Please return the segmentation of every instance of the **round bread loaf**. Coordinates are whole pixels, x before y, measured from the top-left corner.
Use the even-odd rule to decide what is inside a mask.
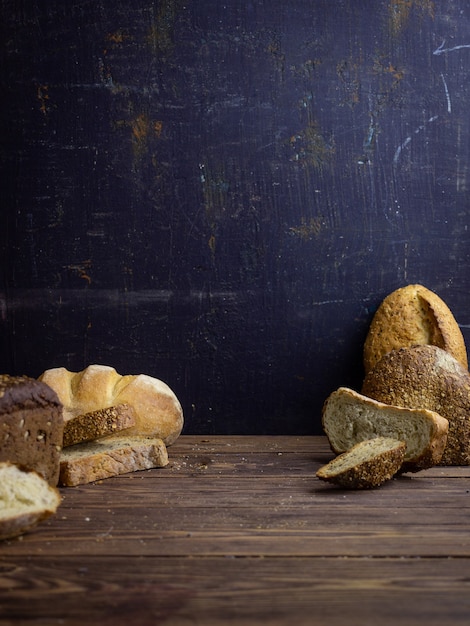
[[[162,439],[166,445],[171,445],[180,434],[183,426],[183,412],[179,400],[167,384],[160,380],[144,374],[122,376],[112,367],[101,365],[91,365],[79,373],[71,372],[64,368],[55,368],[47,370],[40,376],[40,380],[48,385],[56,392],[64,407],[64,420],[69,420],[77,416],[98,411],[114,406],[124,404],[130,405],[135,413],[135,425],[126,430],[127,435],[153,436]]]
[[[448,419],[449,427],[447,442],[440,465],[470,465],[470,374],[452,355],[437,346],[425,345],[394,350],[385,355],[365,377],[362,388],[363,394],[380,402],[416,409],[429,409]]]
[[[435,345],[447,351],[459,361],[463,367],[468,368],[467,353],[462,333],[450,309],[442,299],[424,286],[417,284],[412,284],[396,290],[386,297],[377,310],[372,320],[364,345],[363,356],[364,366],[366,374],[372,369],[382,356],[394,349],[416,345]]]

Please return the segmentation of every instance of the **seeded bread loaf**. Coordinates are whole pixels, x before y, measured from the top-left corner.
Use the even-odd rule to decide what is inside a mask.
[[[0,376],[0,462],[11,462],[36,471],[53,486],[57,485],[59,473],[59,460],[63,437],[63,423],[62,406],[56,393],[47,384],[25,376],[12,376],[4,374]]]
[[[468,369],[467,353],[463,335],[452,313],[446,303],[432,291],[419,284],[414,284],[398,289],[387,296],[380,305],[373,318],[364,344],[363,357],[366,374],[370,371],[383,355],[394,349],[416,345],[435,345],[452,354],[463,366]]]
[[[399,471],[404,461],[406,446],[405,442],[390,438],[378,437],[371,440],[365,440],[355,445],[348,451],[341,454],[317,471],[316,476],[323,481],[333,483],[345,488],[356,489],[361,489],[378,487],[391,478]]]
[[[30,530],[41,521],[54,514],[60,504],[61,499],[58,490],[47,482],[44,478],[34,471],[22,469],[16,465],[6,462],[0,462],[0,539],[4,540],[18,536]]]
[[[134,436],[121,436],[117,435],[91,442],[77,444],[64,449],[61,456],[59,485],[69,487],[88,483],[135,471],[167,466],[168,462],[168,456],[166,447],[162,440],[154,437]]]
[[[124,430],[128,429],[136,424],[135,411],[129,404],[121,404],[76,416],[64,422],[63,448],[76,444],[98,439],[118,433],[121,435]]]
[[[392,438],[406,443],[406,450],[403,468],[407,471],[417,471],[439,464],[446,444],[449,422],[435,412],[424,409],[413,409],[394,406],[377,401],[346,387],[341,387],[332,393],[325,401],[322,414],[323,427],[333,451],[338,454],[348,451],[359,442],[380,437]]]
[[[470,373],[451,355],[437,346],[426,345],[394,350],[384,356],[366,376],[362,388],[362,393],[378,401],[410,408],[419,408],[435,411],[448,420],[449,430],[446,447],[441,460],[441,465],[470,465]]]
[[[166,445],[171,445],[180,434],[183,426],[183,411],[177,397],[167,384],[160,380],[143,374],[122,376],[112,367],[100,365],[91,365],[79,373],[71,372],[64,368],[55,368],[47,370],[40,376],[40,380],[46,383],[55,390],[64,407],[64,417],[66,421],[76,416],[104,409],[119,404],[129,404],[135,412],[136,424],[128,430],[128,435],[141,435],[157,437],[163,440]]]

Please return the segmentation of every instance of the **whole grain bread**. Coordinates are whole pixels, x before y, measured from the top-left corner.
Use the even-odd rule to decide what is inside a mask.
[[[456,359],[446,351],[435,346],[427,345],[394,350],[384,356],[366,376],[362,388],[362,393],[378,401],[410,408],[426,409],[437,412],[449,421],[449,429],[446,447],[440,463],[444,465],[470,465],[470,374]]]
[[[183,412],[179,400],[167,384],[160,380],[144,374],[122,376],[112,367],[101,365],[91,365],[80,372],[72,372],[63,367],[50,369],[41,374],[40,379],[55,390],[64,407],[64,417],[66,421],[79,415],[96,411],[119,404],[129,404],[135,411],[136,423],[127,434],[151,436],[162,439],[166,445],[171,445],[180,434],[183,426]]]
[[[168,462],[168,456],[166,447],[162,440],[154,437],[136,436],[120,436],[116,435],[91,442],[77,444],[66,448],[62,451],[60,467],[59,485],[69,487],[88,483],[135,471],[167,466]]]
[[[441,459],[446,443],[449,424],[447,420],[435,412],[424,409],[414,409],[394,406],[377,401],[346,387],[340,387],[327,398],[323,406],[322,417],[323,428],[333,451],[338,454],[348,451],[359,442],[380,437],[392,438],[407,443],[403,469],[407,471],[417,471],[436,465]]]
[[[110,407],[76,416],[64,422],[63,447],[65,447],[98,439],[118,433],[121,435],[124,430],[128,429],[136,424],[135,411],[129,404],[120,404]]]
[[[467,353],[463,335],[451,311],[445,302],[436,294],[422,285],[416,284],[411,284],[396,290],[387,296],[380,305],[372,319],[364,345],[363,354],[364,369],[366,374],[372,369],[382,356],[394,349],[416,345],[435,345],[445,350],[454,356],[464,367],[468,369]]]
[[[63,437],[63,422],[62,405],[56,393],[45,383],[26,376],[12,376],[5,374],[0,376],[0,462],[11,462],[36,471],[53,486],[57,485],[59,470],[59,460]]]
[[[356,489],[362,489],[378,487],[395,476],[402,466],[405,456],[406,446],[405,442],[390,438],[378,437],[374,439],[362,441],[353,446],[350,450],[341,454],[319,469],[316,474],[318,478],[329,483],[333,483],[345,488]]]
[[[0,540],[9,539],[25,533],[30,530],[40,522],[55,513],[61,501],[59,491],[48,483],[42,476],[31,470],[25,470],[14,464],[7,462],[0,462]]]

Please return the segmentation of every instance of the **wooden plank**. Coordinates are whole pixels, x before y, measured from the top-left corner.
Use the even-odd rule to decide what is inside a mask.
[[[34,623],[75,625],[90,624],[114,625],[127,622],[139,626],[162,623],[172,626],[183,625],[250,624],[343,625],[362,626],[369,624],[411,626],[467,625],[470,612],[470,583],[468,575],[468,562],[461,559],[424,559],[402,560],[347,559],[273,558],[214,558],[130,559],[123,557],[92,557],[84,563],[81,557],[67,556],[60,560],[47,556],[23,561],[4,559],[0,562],[1,611],[0,622],[2,626]]]

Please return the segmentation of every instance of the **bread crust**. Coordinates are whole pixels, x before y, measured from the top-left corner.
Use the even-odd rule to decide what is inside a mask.
[[[7,462],[0,462],[0,540],[11,539],[29,531],[42,521],[54,514],[61,502],[60,494],[57,488],[52,486],[40,475],[35,471],[21,468],[14,464]]]
[[[337,454],[345,452],[361,441],[378,437],[388,437],[406,442],[407,447],[403,467],[404,471],[418,471],[437,465],[442,457],[446,445],[449,422],[437,413],[426,409],[414,409],[383,403],[345,387],[340,387],[327,398],[323,406],[322,417],[323,428],[327,436],[332,450]]]
[[[118,431],[121,436],[123,431],[136,425],[135,411],[129,404],[120,404],[80,415],[66,421],[64,425],[63,448],[80,443],[90,441],[118,433]]]
[[[180,435],[183,425],[183,412],[179,400],[167,384],[160,380],[143,374],[122,376],[113,367],[101,365],[91,365],[80,372],[72,372],[64,368],[54,368],[45,371],[38,379],[48,384],[56,392],[64,407],[64,419],[67,421],[79,415],[101,410],[119,404],[128,404],[135,410],[136,423],[128,432],[133,435],[153,436],[162,439],[166,445],[171,445]]]
[[[446,446],[440,464],[445,465],[470,465],[470,374],[451,354],[436,346],[424,345],[394,350],[385,355],[365,377],[362,388],[362,393],[381,402],[399,405],[410,408],[422,408],[437,412],[449,421],[449,429]]]
[[[362,441],[346,452],[341,454],[317,471],[316,476],[323,481],[335,484],[344,488],[353,489],[366,489],[378,487],[395,476],[399,471],[404,461],[406,446],[405,442],[389,438],[379,438]]]
[[[453,355],[464,367],[468,369],[468,361],[466,347],[462,333],[451,311],[445,302],[436,294],[420,284],[411,284],[396,290],[387,296],[380,305],[373,318],[364,344],[363,355],[364,368],[366,374],[372,369],[382,356],[394,349],[416,345],[424,345],[428,344],[437,346]]]

